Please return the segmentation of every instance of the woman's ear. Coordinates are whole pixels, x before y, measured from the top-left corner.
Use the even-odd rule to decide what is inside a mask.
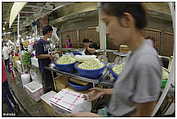
[[[122,26],[127,28],[131,28],[131,27],[135,26],[134,20],[132,15],[130,13],[126,12],[124,12],[122,17],[119,19]]]

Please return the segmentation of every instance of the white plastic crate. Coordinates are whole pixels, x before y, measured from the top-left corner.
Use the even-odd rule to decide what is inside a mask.
[[[24,84],[25,85],[31,82],[30,79],[30,74],[26,73],[22,73],[24,74],[21,74],[21,81],[24,88]]]
[[[32,81],[35,81],[41,84],[42,84],[42,78],[40,73],[39,68],[31,68],[30,70],[30,74]]]
[[[34,67],[39,67],[38,60],[36,57],[32,57],[34,58],[31,58],[31,65],[36,66]]]
[[[32,82],[25,85],[24,86],[25,89],[29,96],[31,96],[33,100],[34,98],[35,101],[39,101],[40,100],[40,96],[43,95],[44,91],[43,93],[43,89],[42,84],[39,83],[35,81],[32,81]]]

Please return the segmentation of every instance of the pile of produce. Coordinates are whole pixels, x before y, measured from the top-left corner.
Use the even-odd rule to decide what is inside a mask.
[[[94,55],[75,55],[75,59],[79,62],[87,62],[87,61],[96,59],[96,56]]]
[[[70,64],[76,62],[76,61],[72,56],[68,55],[63,55],[65,56],[61,56],[56,62],[58,64]]]
[[[162,69],[162,78],[163,80],[167,80],[169,77],[169,73],[166,71],[164,70],[166,69]]]
[[[120,65],[115,65],[112,69],[118,76],[122,71],[124,67],[124,64],[118,64]]]
[[[105,64],[101,63],[98,59],[93,59],[82,63],[77,66],[81,69],[93,70],[98,69],[99,69],[105,66],[103,65]]]
[[[22,56],[22,63],[25,65],[30,65],[31,58],[31,54],[29,52],[25,51]]]

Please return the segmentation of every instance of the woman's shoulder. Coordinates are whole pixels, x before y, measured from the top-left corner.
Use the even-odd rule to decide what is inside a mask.
[[[149,69],[157,69],[158,68],[159,70],[160,66],[161,68],[160,61],[157,55],[148,54],[144,54],[146,55],[143,55],[137,58],[136,60],[135,67],[139,68],[140,69],[144,68]]]

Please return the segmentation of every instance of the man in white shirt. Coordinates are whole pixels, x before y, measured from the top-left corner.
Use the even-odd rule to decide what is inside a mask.
[[[6,70],[10,71],[9,70],[9,52],[10,54],[9,49],[7,46],[7,44],[4,44],[3,51],[3,58],[5,62],[6,68]]]

